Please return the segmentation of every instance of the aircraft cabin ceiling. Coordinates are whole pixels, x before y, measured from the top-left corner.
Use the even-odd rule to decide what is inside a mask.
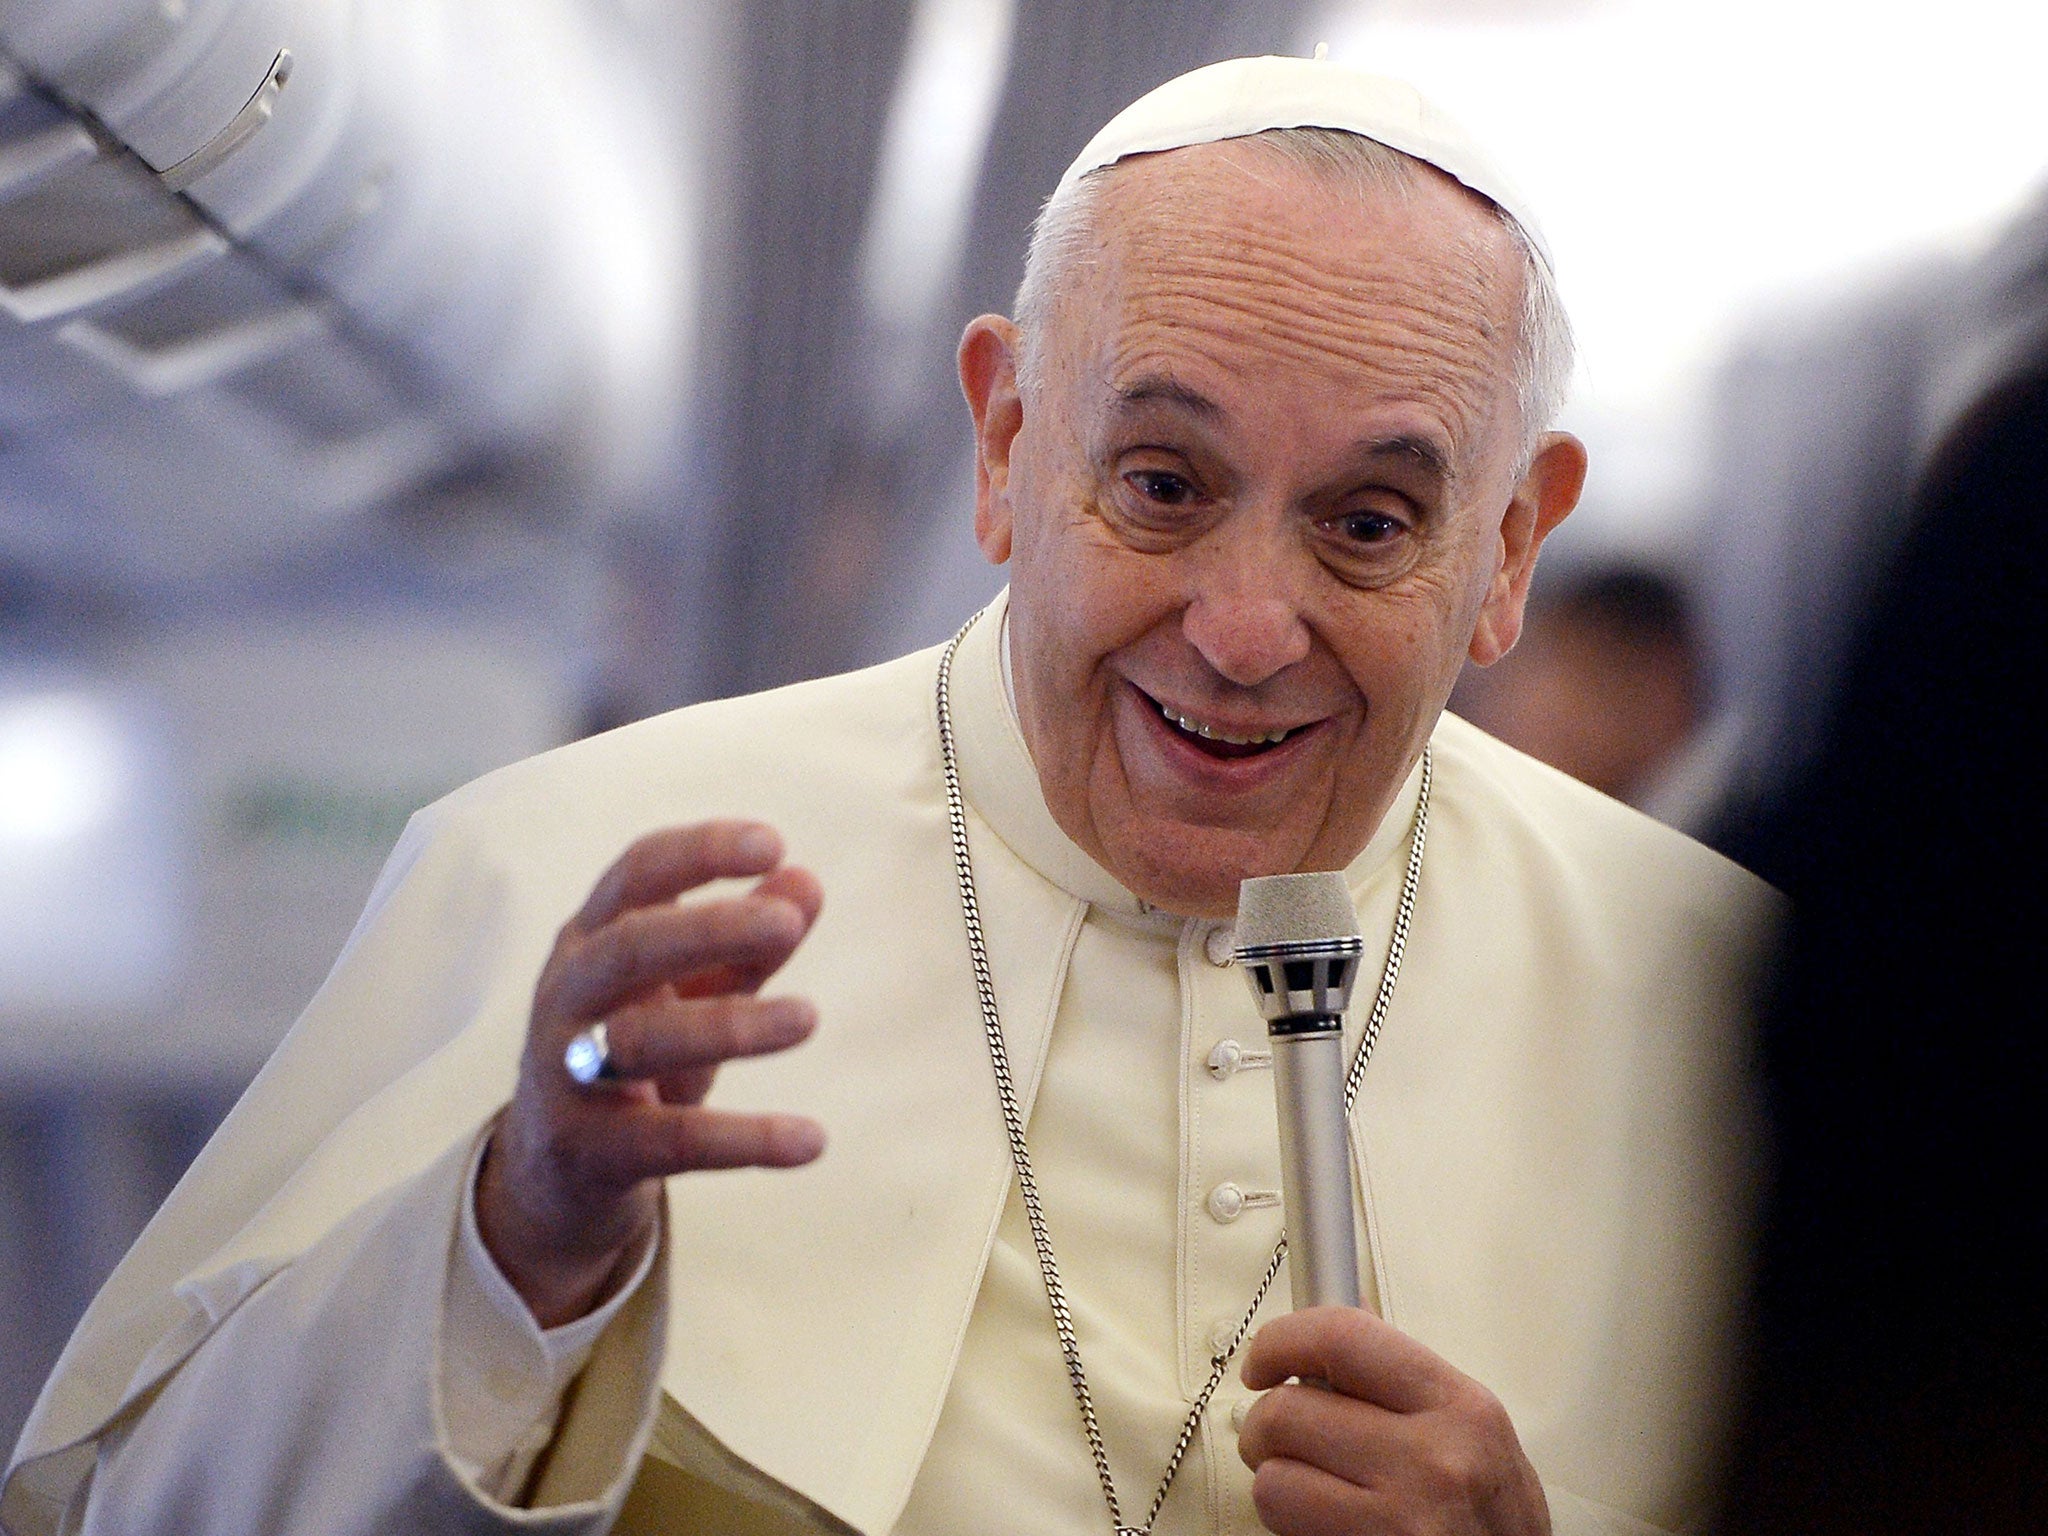
[[[425,485],[496,473],[559,504],[629,492],[659,461],[679,388],[684,353],[676,274],[684,198],[650,92],[616,37],[571,0],[525,0],[517,26],[483,25],[465,0],[0,0],[0,557],[51,575],[170,582],[284,554]]]

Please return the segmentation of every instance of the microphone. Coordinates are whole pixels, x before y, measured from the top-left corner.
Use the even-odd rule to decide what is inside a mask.
[[[1295,1309],[1324,1305],[1360,1306],[1360,1286],[1344,1093],[1342,1018],[1350,997],[1364,940],[1342,874],[1330,872],[1248,878],[1241,883],[1234,958],[1244,969],[1272,1045],[1282,1158],[1283,1198],[1292,1298]]]

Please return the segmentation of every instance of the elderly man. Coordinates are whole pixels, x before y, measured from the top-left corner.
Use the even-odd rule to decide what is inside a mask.
[[[978,453],[977,538],[1013,586],[940,654],[641,724],[490,776],[415,818],[328,985],[81,1327],[27,1434],[0,1513],[25,1531],[1249,1531],[1642,1531],[1697,1512],[1716,1418],[1741,1221],[1739,1005],[1767,894],[1729,864],[1439,715],[1459,666],[1512,646],[1536,552],[1579,493],[1583,450],[1545,427],[1566,365],[1544,256],[1484,160],[1403,89],[1316,61],[1252,59],[1197,71],[1139,102],[1086,150],[1042,217],[1016,319],[974,320],[959,351]],[[1272,1072],[1229,952],[1239,880],[1286,870],[1343,870],[1379,972],[1352,1135],[1369,1305],[1281,1314]]]

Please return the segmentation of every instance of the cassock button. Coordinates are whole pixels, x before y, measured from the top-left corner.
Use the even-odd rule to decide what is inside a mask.
[[[1225,1039],[1217,1043],[1207,1057],[1207,1070],[1213,1078],[1219,1081],[1227,1080],[1237,1071],[1242,1062],[1244,1052],[1240,1044],[1233,1039]]]
[[[1205,1203],[1209,1214],[1220,1224],[1235,1221],[1246,1205],[1244,1191],[1236,1183],[1226,1181],[1217,1185],[1209,1192]]]
[[[1224,1318],[1218,1320],[1213,1324],[1209,1334],[1209,1346],[1212,1359],[1222,1354],[1230,1348],[1236,1335],[1238,1319]]]
[[[1226,967],[1232,963],[1235,946],[1234,928],[1225,924],[1210,929],[1204,940],[1204,950],[1207,958],[1212,965]]]
[[[1241,1431],[1254,1400],[1250,1397],[1239,1397],[1232,1402],[1228,1415],[1230,1427],[1234,1431]]]

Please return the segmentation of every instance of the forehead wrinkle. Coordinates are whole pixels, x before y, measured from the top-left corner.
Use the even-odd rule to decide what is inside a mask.
[[[1413,184],[1369,191],[1344,186],[1280,161],[1268,152],[1274,176],[1231,177],[1251,181],[1256,189],[1222,198],[1192,182],[1156,182],[1144,188],[1117,188],[1105,196],[1103,244],[1112,264],[1143,251],[1148,259],[1192,259],[1219,252],[1239,261],[1271,264],[1277,275],[1315,284],[1344,282],[1362,266],[1429,261],[1434,275],[1462,280],[1482,308],[1497,291],[1511,300],[1519,293],[1519,268],[1507,230],[1464,189],[1450,182],[1450,202],[1436,207],[1417,201]],[[1303,229],[1296,215],[1315,217],[1329,214],[1350,227],[1332,238],[1331,231]],[[1444,244],[1425,258],[1414,246],[1424,230]],[[1240,164],[1227,161],[1215,169],[1244,171]]]
[[[1304,238],[1303,232],[1227,218],[1203,218],[1196,214],[1148,229],[1155,221],[1137,220],[1125,237],[1121,265],[1185,265],[1197,271],[1259,270],[1264,280],[1294,283],[1312,289],[1341,288],[1390,269],[1426,272],[1432,287],[1439,280],[1464,293],[1476,307],[1487,307],[1509,273],[1487,230],[1468,230],[1436,260],[1399,246],[1405,231],[1399,228],[1375,229],[1363,236],[1344,239]]]
[[[1202,298],[1202,289],[1241,290],[1280,309],[1291,306],[1364,324],[1385,310],[1401,311],[1428,330],[1471,335],[1490,345],[1499,339],[1500,274],[1485,252],[1463,243],[1449,262],[1433,263],[1422,274],[1411,269],[1421,264],[1396,254],[1391,260],[1340,263],[1325,261],[1291,243],[1232,239],[1221,233],[1150,261],[1124,261],[1118,286]]]
[[[1213,283],[1196,292],[1169,281],[1135,287],[1126,297],[1137,328],[1148,325],[1152,298],[1174,301],[1178,326],[1199,327],[1212,314],[1219,331],[1236,339],[1264,342],[1279,338],[1311,349],[1319,356],[1375,367],[1417,354],[1450,365],[1454,372],[1484,374],[1489,349],[1477,325],[1453,305],[1432,304],[1405,285],[1367,285],[1319,304],[1304,304],[1257,281]]]
[[[1279,194],[1289,183],[1303,194],[1276,212],[1206,195],[1197,183],[1170,180],[1115,190],[1113,215],[1098,247],[1097,292],[1112,304],[1140,288],[1169,298],[1197,296],[1188,291],[1203,286],[1258,289],[1244,310],[1268,321],[1279,319],[1290,298],[1307,312],[1331,316],[1336,328],[1366,328],[1386,310],[1398,311],[1423,334],[1455,344],[1476,337],[1486,352],[1512,342],[1519,320],[1520,276],[1503,230],[1462,192],[1446,210],[1419,206],[1412,197],[1334,189],[1323,179],[1277,163],[1277,154],[1251,156],[1258,170],[1232,155],[1213,167],[1231,180]],[[1326,229],[1304,229],[1288,215],[1297,210],[1319,215],[1333,207],[1355,214],[1335,239]],[[1430,250],[1416,249],[1419,227],[1439,229],[1448,212],[1451,237]],[[1499,359],[1504,378],[1512,372],[1512,357]]]
[[[1120,296],[1130,322],[1112,327],[1113,340],[1106,356],[1108,383],[1118,391],[1139,380],[1173,378],[1175,353],[1201,355],[1221,368],[1240,369],[1244,359],[1233,354],[1249,337],[1275,362],[1331,377],[1344,389],[1377,388],[1419,398],[1446,397],[1475,422],[1488,406],[1488,387],[1503,378],[1473,346],[1472,328],[1398,290],[1382,302],[1363,301],[1343,306],[1333,326],[1330,316],[1280,298],[1257,283],[1224,284],[1197,297],[1173,281],[1145,284]],[[1154,298],[1172,303],[1172,321],[1157,319]]]

